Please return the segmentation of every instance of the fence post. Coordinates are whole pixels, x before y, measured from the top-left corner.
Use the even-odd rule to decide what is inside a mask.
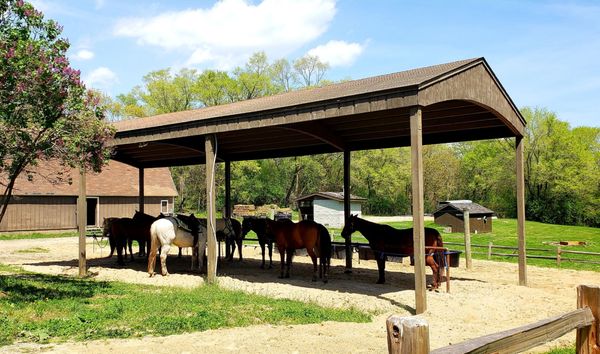
[[[427,354],[430,352],[428,323],[425,319],[417,317],[402,317],[395,315],[391,315],[386,321],[388,345],[388,353],[393,354]]]
[[[470,228],[470,219],[469,212],[468,208],[464,208],[463,211],[464,236],[465,240],[465,250],[466,266],[468,270],[472,269],[471,249]]]
[[[560,268],[561,262],[561,246],[559,246],[561,245],[557,246],[557,256],[556,260],[557,262],[557,266],[559,266]]]
[[[490,260],[491,260],[493,244],[491,241],[489,241],[488,246],[488,250],[487,259]]]
[[[590,308],[594,317],[594,323],[590,326],[577,329],[576,334],[576,353],[581,354],[600,354],[600,341],[598,336],[600,335],[600,286],[593,286],[579,285],[577,288],[577,308],[587,307],[586,306]]]

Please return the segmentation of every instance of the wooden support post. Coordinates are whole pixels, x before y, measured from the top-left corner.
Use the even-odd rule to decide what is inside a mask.
[[[557,266],[560,267],[561,265],[561,254],[562,252],[560,244],[557,248],[557,259],[556,257]]]
[[[591,286],[581,285],[577,287],[577,292],[578,296],[577,303],[577,308],[589,307],[594,318],[594,323],[590,326],[577,329],[576,334],[576,352],[579,354],[600,354],[600,286]]]
[[[487,259],[490,260],[491,260],[492,254],[493,244],[490,240],[488,243],[488,250]]]
[[[224,215],[226,218],[230,218],[232,213],[231,202],[231,162],[229,161],[225,161],[225,210]]]
[[[217,265],[217,258],[216,225],[216,208],[215,204],[216,200],[215,175],[216,155],[215,153],[216,139],[215,135],[206,135],[205,140],[206,176],[207,216],[207,279],[208,283],[215,283],[216,279]],[[201,258],[204,255],[200,254]]]
[[[144,172],[144,168],[139,167],[139,179],[138,183],[139,187],[139,201],[138,199],[139,205],[138,210],[142,213],[146,212],[145,211],[145,193]]]
[[[412,206],[413,228],[414,252],[415,286],[415,292],[416,314],[424,313],[427,309],[426,292],[425,257],[424,224],[424,201],[423,178],[422,145],[422,107],[412,108],[410,118],[411,140],[411,158],[412,180]]]
[[[402,317],[395,315],[391,315],[386,321],[388,345],[388,353],[393,354],[427,354],[430,352],[429,339],[429,330],[427,320],[417,317]]]
[[[517,202],[517,219],[518,223],[517,227],[519,255],[519,285],[527,286],[527,270],[525,229],[525,193],[524,170],[524,156],[523,137],[516,137],[516,168]]]
[[[472,268],[471,246],[470,223],[470,214],[468,208],[464,208],[463,211],[464,236],[465,248],[466,268],[471,271]]]
[[[79,277],[84,277],[87,275],[86,252],[86,235],[87,213],[86,188],[86,173],[84,169],[80,167],[79,186],[79,194],[77,202],[77,221],[79,237]]]
[[[343,154],[344,174],[343,188],[344,194],[344,223],[348,220],[351,214],[350,195],[351,195],[350,186],[350,164],[351,160],[350,151],[346,149]],[[352,255],[353,255],[351,243],[351,236],[345,240],[346,266],[345,273],[352,273]]]

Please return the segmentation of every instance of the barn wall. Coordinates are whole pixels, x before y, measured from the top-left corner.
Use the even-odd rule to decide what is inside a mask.
[[[315,221],[326,226],[338,228],[343,227],[345,221],[344,218],[344,212],[343,203],[338,201],[325,199],[315,199],[313,203],[314,209],[314,221]],[[351,213],[362,216],[360,203],[351,203]]]
[[[0,232],[58,230],[73,230],[77,228],[76,211],[76,205],[77,197],[73,196],[30,196],[25,197],[18,197],[12,200],[0,225]],[[96,225],[100,226],[104,217],[131,217],[138,208],[138,197],[100,197],[98,206],[99,211]],[[145,197],[145,213],[152,215],[158,215],[161,211],[161,200],[168,200],[171,213],[173,209],[173,197]]]
[[[435,223],[439,225],[448,226],[452,226],[452,232],[464,232],[464,227],[462,218],[459,218],[449,213],[445,213],[435,218]],[[484,233],[492,231],[492,218],[488,216],[485,224],[483,218],[484,217],[470,217],[470,229],[471,233]]]
[[[13,198],[8,207],[5,215],[0,225],[0,231],[29,231],[46,229],[57,230],[73,229],[76,224],[76,197],[38,196],[20,197]]]

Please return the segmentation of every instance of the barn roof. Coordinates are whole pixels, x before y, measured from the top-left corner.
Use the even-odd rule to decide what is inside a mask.
[[[40,161],[38,165],[21,174],[16,181],[13,195],[18,196],[79,196],[79,174],[78,170],[63,166],[56,160],[51,161]],[[104,167],[101,173],[86,173],[86,187],[88,196],[120,196],[135,197],[139,196],[138,182],[139,178],[138,169],[123,163],[111,160],[108,165]],[[144,192],[145,196],[169,197],[178,195],[170,172],[168,168],[153,168],[144,170],[145,187]],[[0,175],[0,184],[4,183],[4,179]]]
[[[470,201],[464,200],[460,201],[455,201],[441,202],[439,208],[433,213],[435,214],[442,213],[446,211],[454,210],[462,212],[466,207],[471,215],[489,214],[493,214],[495,212],[479,204]]]
[[[344,192],[318,192],[297,198],[296,201],[308,199],[314,199],[320,197],[324,199],[329,199],[341,202],[345,201],[344,200]],[[361,197],[350,194],[350,202],[364,202],[368,199]]]
[[[216,153],[218,161],[236,161],[404,146],[410,145],[410,117],[413,110],[421,107],[423,143],[429,144],[508,137],[523,136],[525,121],[484,58],[474,58],[340,83],[216,106],[123,121],[115,123],[117,133],[111,143],[115,148],[114,159],[139,167],[159,167],[205,163],[205,136],[214,135],[216,139]]]

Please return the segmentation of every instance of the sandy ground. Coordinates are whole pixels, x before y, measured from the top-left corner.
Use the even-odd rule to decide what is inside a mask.
[[[406,263],[387,263],[387,284],[376,285],[377,274],[375,261],[355,261],[352,274],[344,274],[344,260],[333,260],[329,283],[311,282],[308,257],[296,256],[291,279],[279,280],[277,269],[259,270],[260,248],[244,247],[244,261],[224,262],[220,265],[218,283],[225,288],[236,289],[277,298],[287,298],[316,303],[326,306],[346,308],[353,307],[378,313],[371,323],[363,324],[329,322],[311,325],[282,326],[262,325],[240,328],[216,330],[163,337],[146,337],[139,339],[90,341],[83,343],[74,342],[43,345],[23,343],[0,348],[0,353],[23,353],[36,352],[59,353],[238,353],[379,353],[387,351],[385,320],[391,314],[410,316],[414,314],[414,291],[413,268]],[[592,272],[547,269],[528,267],[528,287],[518,286],[518,268],[513,264],[474,260],[472,271],[464,270],[464,258],[460,268],[451,268],[451,293],[446,293],[444,283],[440,292],[427,292],[428,309],[422,316],[429,322],[431,350],[467,339],[523,325],[573,310],[576,306],[576,286],[580,284],[600,285],[600,274]],[[78,246],[76,238],[0,241],[0,263],[21,265],[27,270],[41,273],[73,275],[78,274],[77,263]],[[204,284],[204,276],[188,272],[190,258],[171,256],[168,261],[170,276],[148,278],[145,261],[137,260],[122,268],[116,266],[116,258],[105,259],[109,249],[100,247],[90,240],[87,246],[89,271],[97,280],[116,280],[145,284],[192,287]],[[535,350],[540,351],[574,342],[574,332]],[[47,249],[46,253],[26,253],[18,252],[36,247]]]

